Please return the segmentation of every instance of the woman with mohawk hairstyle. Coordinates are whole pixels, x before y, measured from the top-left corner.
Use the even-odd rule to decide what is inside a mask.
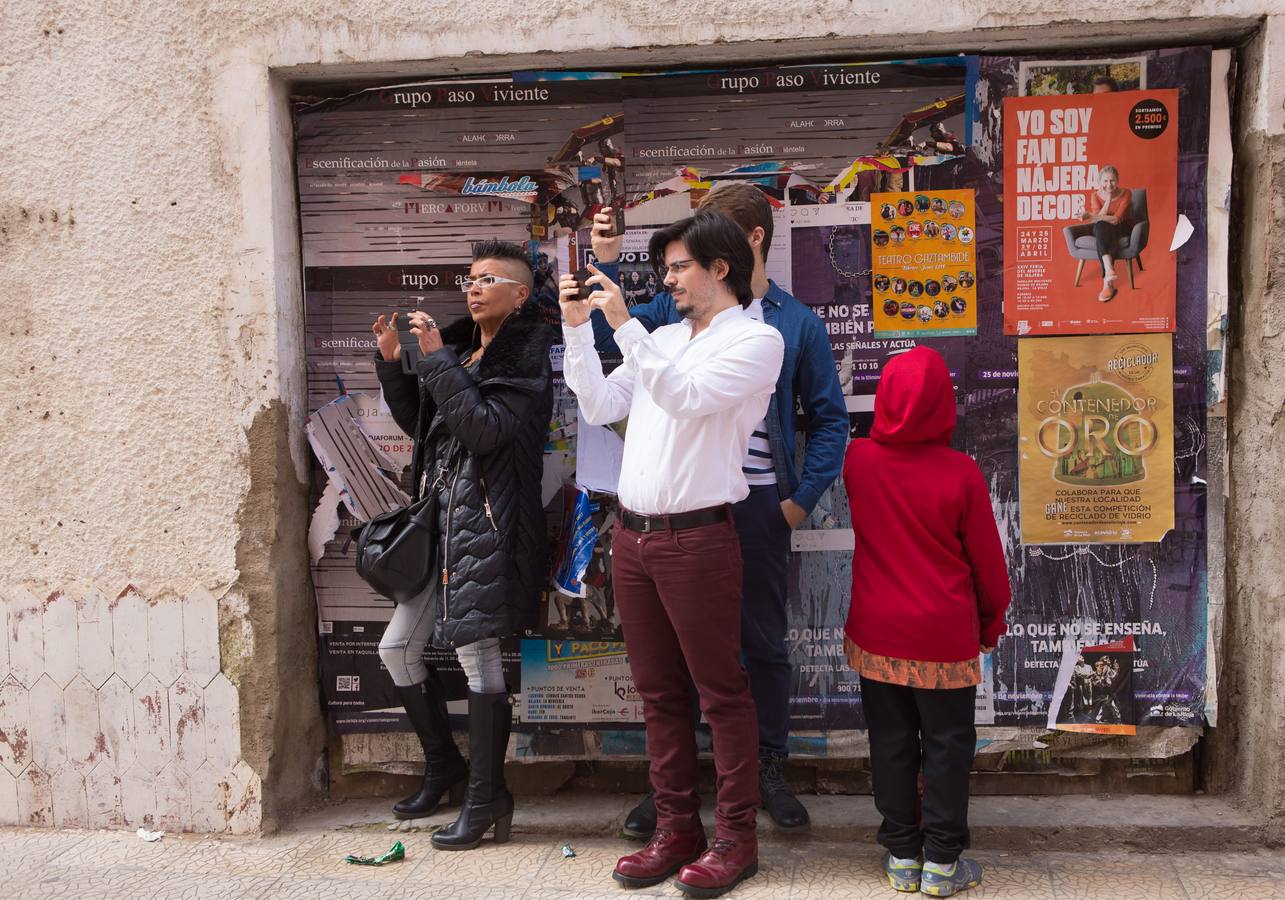
[[[414,439],[412,473],[424,490],[438,493],[441,577],[413,602],[398,605],[378,647],[424,750],[427,766],[420,790],[393,807],[398,818],[425,817],[467,779],[464,803],[456,822],[432,836],[433,847],[445,850],[472,850],[493,826],[497,843],[508,841],[514,802],[504,783],[503,767],[511,725],[511,706],[502,668],[499,640],[533,625],[545,574],[545,523],[540,497],[544,445],[553,404],[549,349],[556,335],[532,302],[533,272],[525,247],[492,239],[474,244],[470,274],[463,282],[469,314],[441,329],[426,312],[408,314],[422,355],[411,375],[402,372],[396,317],[379,316],[372,329],[378,340],[377,370],[386,403],[400,427]],[[469,761],[466,765],[451,736],[441,680],[422,658],[430,638],[436,646],[454,649],[468,678]]]

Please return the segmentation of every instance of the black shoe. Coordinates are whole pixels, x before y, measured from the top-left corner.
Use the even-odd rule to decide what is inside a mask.
[[[494,826],[494,839],[497,844],[509,841],[513,811],[513,800],[504,783],[504,761],[510,732],[512,711],[507,693],[481,694],[469,691],[469,708],[470,757],[468,786],[463,806],[455,823],[431,835],[433,847],[443,850],[469,850],[478,846],[484,834]]]
[[[649,794],[641,801],[627,814],[622,829],[622,835],[628,838],[643,841],[650,841],[656,829],[657,816],[655,804],[655,797],[654,792]]]
[[[784,775],[785,755],[770,754],[759,759],[759,780],[762,807],[767,810],[772,820],[779,828],[790,831],[800,831],[810,827],[810,817],[805,807],[791,792],[785,782]]]
[[[393,805],[393,814],[401,820],[429,816],[440,804],[449,790],[453,804],[461,801],[468,768],[452,737],[446,710],[443,687],[436,671],[430,668],[428,678],[419,684],[396,688],[422,746],[425,758],[425,770],[420,790]]]

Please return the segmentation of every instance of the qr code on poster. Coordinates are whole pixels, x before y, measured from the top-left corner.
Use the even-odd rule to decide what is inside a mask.
[[[344,675],[336,676],[336,692],[356,692],[360,691],[360,676]]]

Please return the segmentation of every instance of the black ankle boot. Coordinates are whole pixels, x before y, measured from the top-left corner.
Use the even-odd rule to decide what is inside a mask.
[[[622,831],[623,837],[643,841],[650,841],[656,829],[657,817],[654,792],[649,792],[627,815],[623,824]]]
[[[450,790],[452,803],[460,803],[468,768],[452,737],[446,710],[444,693],[440,677],[435,670],[430,669],[428,678],[419,684],[396,688],[422,746],[426,763],[422,784],[417,792],[395,804],[393,808],[394,815],[401,820],[428,816],[438,807],[446,793]]]
[[[513,809],[513,798],[505,786],[503,769],[511,723],[511,708],[507,693],[481,694],[469,691],[470,762],[468,786],[463,806],[457,819],[453,824],[433,834],[432,845],[441,850],[468,850],[478,846],[484,834],[494,825],[496,844],[509,841]]]
[[[785,755],[770,754],[759,757],[759,778],[762,807],[768,811],[770,817],[777,827],[789,831],[802,831],[810,827],[810,817],[807,810],[789,789],[784,777]]]

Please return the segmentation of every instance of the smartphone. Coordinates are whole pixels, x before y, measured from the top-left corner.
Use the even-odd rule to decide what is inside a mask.
[[[593,285],[587,284],[587,280],[594,275],[587,267],[582,267],[574,274],[579,290],[577,299],[584,302],[597,287]]]
[[[611,229],[606,233],[605,237],[618,237],[624,235],[625,231],[625,223],[624,208],[613,208],[614,221]]]
[[[398,310],[396,324],[401,351],[402,371],[407,374],[415,374],[414,366],[421,356],[417,336],[410,330],[412,326],[408,312]]]
[[[404,341],[409,340],[414,341],[418,338],[409,330],[413,327],[413,323],[408,312],[398,311],[397,328],[399,333],[399,337]]]

